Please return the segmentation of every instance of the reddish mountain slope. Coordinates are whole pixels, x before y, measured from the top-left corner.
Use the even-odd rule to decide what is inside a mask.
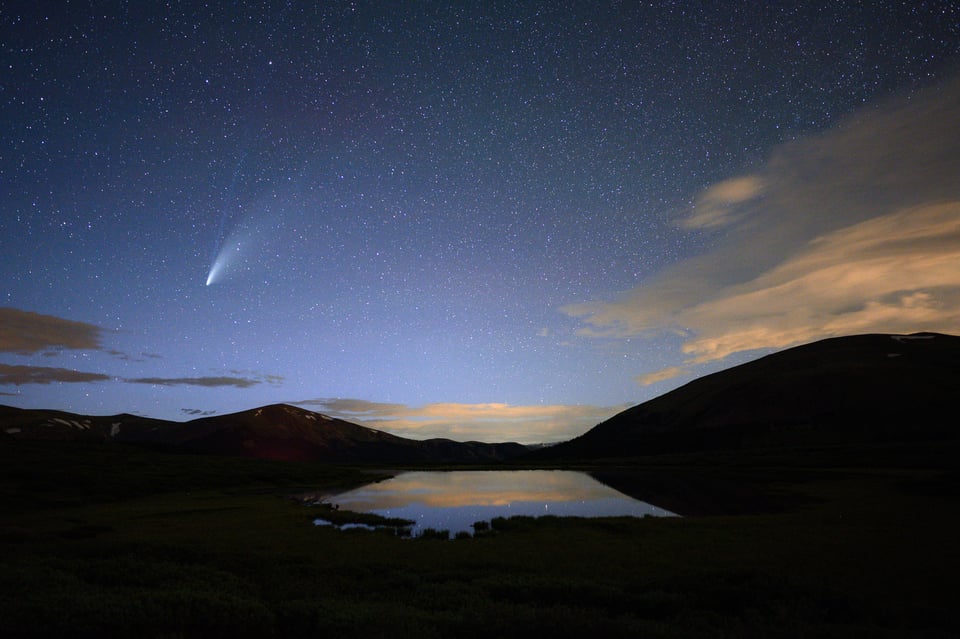
[[[271,405],[233,414],[203,418],[183,423],[149,419],[131,415],[101,416],[85,416],[51,410],[28,410],[0,406],[0,437],[70,441],[108,441],[157,447],[177,451],[286,460],[374,463],[459,463],[500,461],[523,454],[528,450],[517,443],[493,444],[435,439],[423,441],[411,440],[289,405]]]

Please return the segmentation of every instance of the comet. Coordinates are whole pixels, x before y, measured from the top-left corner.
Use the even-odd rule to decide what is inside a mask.
[[[205,283],[208,287],[217,282],[222,276],[226,268],[240,250],[240,242],[238,236],[238,229],[242,228],[243,217],[240,224],[236,225],[229,236],[224,237],[224,232],[228,219],[239,211],[242,215],[242,207],[237,200],[238,185],[242,176],[242,170],[248,153],[244,151],[239,155],[232,174],[221,209],[218,232],[216,236],[215,253]]]
[[[279,211],[270,204],[272,197],[258,200],[248,207],[236,207],[241,210],[240,217],[220,244],[213,258],[205,280],[205,285],[209,287],[241,274],[248,273],[261,267],[258,257],[278,242],[278,234],[282,226],[280,218],[283,209]]]
[[[219,260],[215,260],[209,271],[206,279],[205,286],[209,286],[216,282],[217,277],[222,269],[223,263]]]
[[[218,238],[222,238],[215,246],[215,251],[205,281],[207,287],[220,283],[232,277],[264,268],[263,262],[257,258],[278,244],[283,224],[283,217],[291,206],[286,196],[275,191],[269,191],[246,203],[236,202],[232,193],[223,207]],[[223,234],[225,227],[230,229],[228,233]],[[228,224],[230,217],[234,222]],[[231,190],[235,187],[231,182]]]
[[[227,276],[234,266],[240,259],[244,243],[242,239],[237,236],[236,230],[233,235],[222,245],[209,269],[205,283],[206,286],[210,286],[220,281]]]

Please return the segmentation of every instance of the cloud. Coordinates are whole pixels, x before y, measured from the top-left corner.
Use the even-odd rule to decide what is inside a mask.
[[[960,325],[960,201],[917,208],[881,217],[817,238],[807,245],[806,250],[743,285],[728,288],[725,296],[703,302],[683,313],[691,326],[703,328],[682,347],[696,362],[711,361],[759,345],[773,347],[804,342],[825,336],[870,332],[911,332],[919,330],[956,330]],[[722,331],[709,329],[716,326],[725,327]]]
[[[191,377],[153,377],[131,378],[122,380],[131,383],[164,386],[232,387],[239,388],[248,388],[265,383],[278,386],[285,379],[281,376],[268,374],[264,375],[252,371],[230,370],[231,375]]]
[[[724,235],[710,251],[669,268],[615,299],[572,304],[560,310],[583,321],[579,336],[617,338],[671,334],[680,336],[686,365],[720,360],[734,353],[763,348],[776,349],[831,336],[868,332],[960,331],[960,141],[960,76],[905,99],[895,100],[852,116],[832,130],[777,147],[764,166],[750,175],[725,181],[706,190],[697,202],[705,202],[707,211],[691,209],[679,224],[687,229],[726,225]],[[683,373],[675,367],[637,378],[641,382]]]
[[[627,406],[605,407],[586,405],[532,405],[520,406],[501,403],[432,403],[417,407],[400,404],[374,402],[356,399],[313,399],[291,403],[318,407],[321,411],[336,417],[403,436],[419,439],[438,437],[466,440],[491,442],[518,441],[524,443],[541,443],[563,441],[581,434],[596,424],[627,408]]]
[[[744,176],[723,181],[708,188],[698,197],[694,205],[680,224],[682,227],[691,229],[719,227],[735,222],[738,206],[757,198],[762,193],[763,183],[759,176]]]
[[[292,402],[293,404],[318,407],[339,416],[349,416],[353,418],[380,418],[393,415],[405,410],[409,410],[407,406],[403,404],[375,402],[365,400],[341,398],[333,398],[325,399],[321,398]]]
[[[102,348],[100,343],[103,328],[90,324],[3,306],[0,310],[0,352],[11,352],[21,354],[32,354],[52,348],[62,348],[88,350],[98,350]]]
[[[218,412],[215,410],[207,410],[191,408],[180,408],[181,413],[192,416],[208,416],[216,414]]]
[[[55,383],[75,383],[108,381],[113,378],[104,374],[85,372],[61,368],[37,366],[0,364],[0,385],[50,384]]]
[[[225,387],[246,388],[261,384],[262,380],[239,377],[216,376],[208,376],[204,377],[163,378],[155,377],[133,378],[124,380],[129,383],[144,384],[164,386],[189,386],[212,387]]]
[[[651,373],[638,375],[634,378],[640,385],[645,386],[651,385],[660,382],[669,380],[686,374],[687,368],[679,366],[674,366]]]

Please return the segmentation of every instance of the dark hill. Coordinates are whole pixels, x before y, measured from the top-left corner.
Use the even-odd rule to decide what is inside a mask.
[[[187,422],[169,422],[130,415],[102,416],[85,416],[50,410],[29,410],[0,406],[0,437],[67,441],[114,442],[148,446],[169,451],[241,456],[272,459],[361,463],[461,463],[501,461],[527,453],[525,446],[513,443],[493,444],[435,439],[420,441],[404,438],[289,405],[272,405],[227,415],[206,417]]]
[[[751,362],[700,378],[664,395],[619,413],[576,439],[533,454],[540,459],[621,457],[707,450],[862,444],[957,439],[956,409],[960,391],[960,337],[929,333],[909,335],[871,334],[827,339],[775,353]]]

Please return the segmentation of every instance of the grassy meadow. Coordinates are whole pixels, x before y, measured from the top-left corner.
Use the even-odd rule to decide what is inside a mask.
[[[700,515],[680,518],[540,519],[520,518],[498,521],[491,532],[468,540],[402,539],[383,532],[343,531],[311,525],[313,511],[289,496],[306,491],[333,491],[363,483],[383,473],[375,469],[160,454],[130,448],[0,440],[0,621],[3,637],[394,637],[583,637],[948,637],[960,635],[960,507],[960,475],[949,469],[955,448],[913,446],[911,455],[868,451],[859,457],[828,451],[812,455],[680,457],[612,462],[599,469],[616,486],[686,504]],[[704,489],[700,507],[677,487]]]

